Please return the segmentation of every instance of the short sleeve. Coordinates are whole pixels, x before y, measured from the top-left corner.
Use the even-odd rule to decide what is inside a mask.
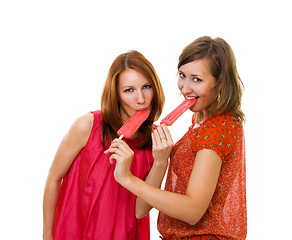
[[[236,122],[230,114],[224,114],[217,117],[213,117],[206,120],[196,133],[193,139],[192,148],[196,154],[199,150],[206,149],[210,149],[215,151],[220,157],[223,163],[225,162],[233,152],[234,146],[236,142]]]

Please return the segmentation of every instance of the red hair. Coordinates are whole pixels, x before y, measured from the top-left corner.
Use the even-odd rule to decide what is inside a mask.
[[[137,147],[144,148],[149,148],[152,146],[151,135],[153,122],[159,119],[163,109],[165,98],[161,84],[157,74],[152,64],[140,53],[134,50],[121,54],[115,59],[110,68],[104,87],[101,99],[101,105],[102,123],[101,130],[103,147],[107,146],[107,141],[111,141],[118,136],[117,131],[123,124],[120,114],[120,105],[117,87],[120,74],[127,69],[133,69],[138,71],[146,77],[150,83],[153,90],[152,109],[149,117],[140,127],[138,131],[144,136],[142,144]]]

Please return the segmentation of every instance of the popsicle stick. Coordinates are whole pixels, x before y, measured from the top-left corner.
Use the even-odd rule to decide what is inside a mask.
[[[123,135],[122,135],[118,138],[121,139],[125,136]]]

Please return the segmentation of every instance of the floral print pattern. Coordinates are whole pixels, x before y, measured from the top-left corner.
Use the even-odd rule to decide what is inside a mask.
[[[165,190],[182,194],[185,194],[196,156],[197,152],[205,148],[214,150],[220,157],[222,161],[222,165],[216,188],[213,197],[207,210],[204,215],[198,223],[192,226],[184,222],[170,217],[160,212],[158,220],[158,228],[164,239],[246,239],[247,230],[246,193],[246,175],[244,134],[242,125],[237,120],[235,116],[229,113],[225,113],[216,117],[211,117],[204,121],[198,128],[194,128],[195,124],[194,119],[192,124],[187,133],[174,145],[171,155],[167,179],[166,180]]]

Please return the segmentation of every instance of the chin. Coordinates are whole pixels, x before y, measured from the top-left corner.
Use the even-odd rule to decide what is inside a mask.
[[[198,111],[195,106],[192,106],[190,109],[190,111],[194,112],[198,112]]]

